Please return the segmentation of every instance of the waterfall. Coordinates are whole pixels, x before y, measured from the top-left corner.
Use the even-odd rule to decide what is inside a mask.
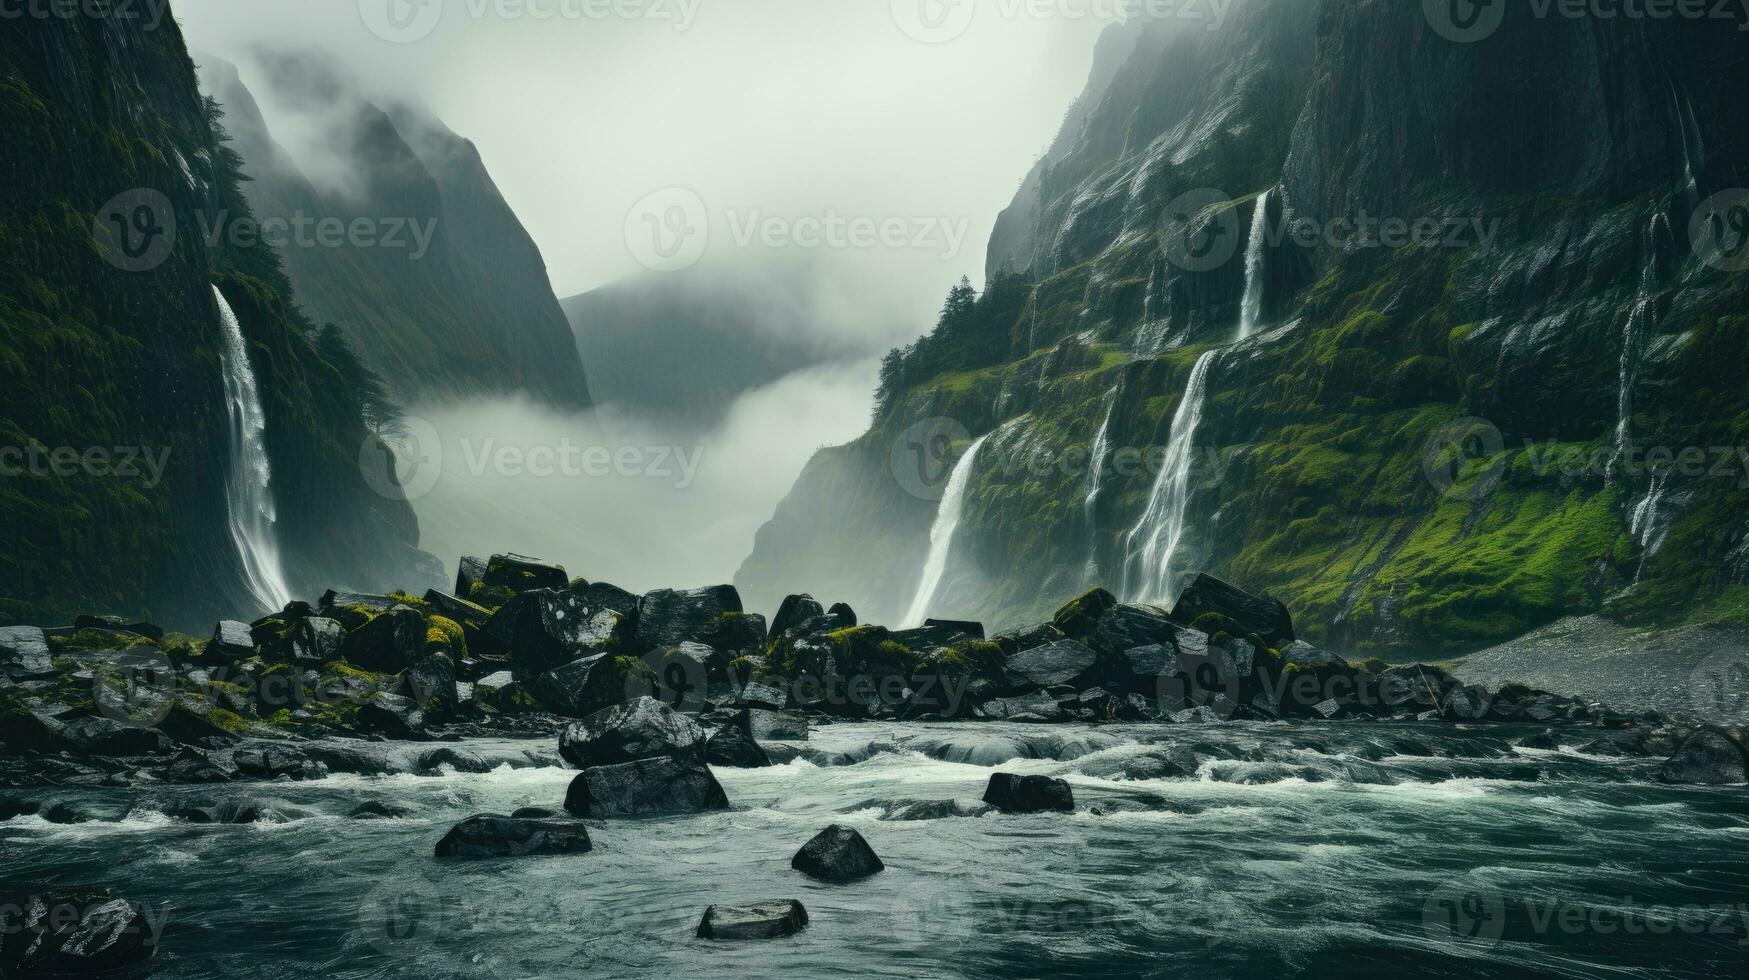
[[[1268,233],[1268,209],[1272,191],[1265,191],[1257,200],[1247,249],[1245,271],[1246,279],[1237,338],[1240,342],[1247,339],[1256,331],[1262,317],[1264,294],[1264,275],[1265,250]]]
[[[1168,606],[1173,599],[1174,567],[1183,539],[1196,454],[1195,440],[1203,415],[1210,369],[1220,351],[1208,351],[1196,362],[1181,402],[1174,417],[1165,457],[1143,516],[1126,538],[1125,593],[1134,601]],[[1131,585],[1131,566],[1137,566],[1135,583]]]
[[[1617,408],[1618,420],[1607,478],[1612,480],[1617,464],[1631,442],[1632,397],[1648,335],[1655,322],[1660,234],[1670,236],[1670,227],[1667,215],[1661,209],[1649,218],[1638,293],[1624,321],[1619,371]]]
[[[921,627],[929,616],[930,608],[936,598],[950,558],[954,538],[959,526],[975,462],[980,450],[990,436],[986,435],[975,442],[957,462],[946,486],[930,536],[930,549],[922,571],[918,588],[909,611],[903,619],[906,628]]]
[[[270,484],[270,470],[265,441],[265,418],[239,321],[224,296],[215,286],[213,290],[219,310],[224,339],[220,351],[229,421],[230,441],[230,467],[227,477],[227,500],[231,535],[243,567],[246,588],[264,611],[279,611],[292,600],[281,566],[274,530],[275,514]]]
[[[1089,457],[1089,490],[1084,502],[1084,514],[1089,542],[1089,556],[1086,573],[1090,579],[1097,577],[1097,531],[1096,509],[1102,486],[1103,466],[1110,449],[1109,433],[1122,388],[1120,384],[1112,389],[1103,422],[1095,437]]]

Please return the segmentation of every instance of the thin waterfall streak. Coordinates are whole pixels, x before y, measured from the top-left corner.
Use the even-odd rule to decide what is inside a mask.
[[[986,435],[975,442],[955,465],[945,489],[931,533],[930,549],[921,573],[918,588],[910,608],[903,620],[907,628],[922,626],[937,595],[951,557],[953,541],[958,530],[971,477],[980,450],[990,436]]]
[[[1174,418],[1165,458],[1142,517],[1126,537],[1125,592],[1133,601],[1166,605],[1171,603],[1175,568],[1182,549],[1195,460],[1195,442],[1202,421],[1210,372],[1219,350],[1206,352],[1196,363]]]
[[[1265,251],[1268,234],[1268,211],[1272,190],[1263,193],[1257,200],[1247,248],[1245,270],[1246,282],[1241,304],[1241,315],[1237,339],[1243,341],[1253,335],[1261,322],[1264,297],[1264,275]]]

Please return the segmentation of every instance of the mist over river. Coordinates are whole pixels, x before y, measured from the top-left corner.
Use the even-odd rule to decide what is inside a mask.
[[[714,770],[734,806],[730,811],[660,819],[589,821],[595,849],[586,855],[452,863],[431,856],[437,838],[470,814],[560,805],[574,773],[559,767],[554,739],[449,743],[497,767],[484,773],[414,774],[425,746],[365,745],[401,774],[223,786],[28,791],[26,799],[63,802],[95,820],[60,826],[31,815],[0,823],[0,883],[8,894],[53,886],[109,885],[165,919],[155,977],[387,978],[754,975],[938,977],[1055,976],[1287,977],[1304,976],[1596,977],[1742,976],[1749,959],[1749,800],[1740,787],[1672,787],[1654,781],[1659,762],[1518,745],[1545,729],[1349,723],[1061,726],[856,723],[817,727],[810,742],[772,743],[773,768]],[[692,933],[706,905],[794,898],[805,904],[812,922],[793,939],[737,944],[700,941]],[[1074,814],[944,816],[955,807],[912,808],[909,802],[957,800],[970,813],[996,770],[1066,778],[1076,795]],[[795,848],[832,822],[857,828],[886,863],[886,871],[852,885],[823,885],[788,867]],[[184,806],[253,802],[264,818],[250,825],[198,825],[168,816]],[[372,800],[406,809],[399,818],[360,820],[348,815]]]

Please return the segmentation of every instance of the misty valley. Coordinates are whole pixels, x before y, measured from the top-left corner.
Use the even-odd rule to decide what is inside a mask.
[[[0,715],[0,978],[835,977],[1742,977],[1749,962],[1749,114],[1749,8],[1734,4],[1359,0],[1074,3],[1069,0],[631,0],[610,4],[0,0]]]

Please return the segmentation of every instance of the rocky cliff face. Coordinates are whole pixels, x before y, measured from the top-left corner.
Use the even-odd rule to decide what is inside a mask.
[[[1743,185],[1749,118],[1726,94],[1745,78],[1737,19],[1645,20],[1545,17],[1511,4],[1488,37],[1460,43],[1419,4],[1354,0],[1251,0],[1220,23],[1154,23],[1113,30],[1084,102],[1000,223],[991,243],[992,282],[972,313],[952,318],[890,367],[895,389],[866,437],[817,457],[760,538],[738,582],[756,605],[796,581],[827,582],[877,620],[895,615],[915,589],[941,476],[975,436],[994,433],[980,451],[936,614],[1011,623],[1037,616],[1094,580],[1138,598],[1149,575],[1209,569],[1283,599],[1315,640],[1381,650],[1452,651],[1515,635],[1566,613],[1605,610],[1622,618],[1742,618],[1749,604],[1744,446],[1745,279],[1729,260],[1743,215],[1712,196]],[[1183,406],[1194,365],[1206,355],[1206,388]],[[1085,462],[1097,445],[1105,463],[1096,479]]]
[[[474,147],[426,111],[406,106],[377,107],[317,66],[289,57],[271,62],[275,83],[291,103],[317,103],[335,124],[333,152],[346,164],[348,186],[343,191],[314,184],[290,153],[275,140],[254,98],[231,65],[203,55],[203,83],[227,113],[227,124],[251,179],[243,188],[258,218],[368,218],[382,226],[385,245],[349,241],[340,247],[286,247],[285,267],[301,305],[317,323],[336,322],[403,402],[523,393],[565,410],[587,407],[592,403],[580,358],[537,247],[497,189]],[[385,243],[398,228],[394,248]]]
[[[416,523],[406,501],[370,490],[359,461],[382,449],[362,422],[367,397],[292,307],[278,258],[270,249],[234,247],[226,234],[209,245],[199,216],[223,213],[245,219],[238,160],[224,143],[215,110],[203,100],[175,22],[84,15],[11,20],[0,38],[0,124],[9,136],[0,164],[0,445],[8,449],[0,485],[0,622],[52,622],[93,610],[156,618],[168,624],[206,625],[223,611],[251,607],[225,516],[230,436],[218,354],[221,328],[213,293],[215,283],[238,313],[267,419],[265,441],[275,465],[278,534],[292,586],[304,594],[341,581],[363,586],[423,580]]]

